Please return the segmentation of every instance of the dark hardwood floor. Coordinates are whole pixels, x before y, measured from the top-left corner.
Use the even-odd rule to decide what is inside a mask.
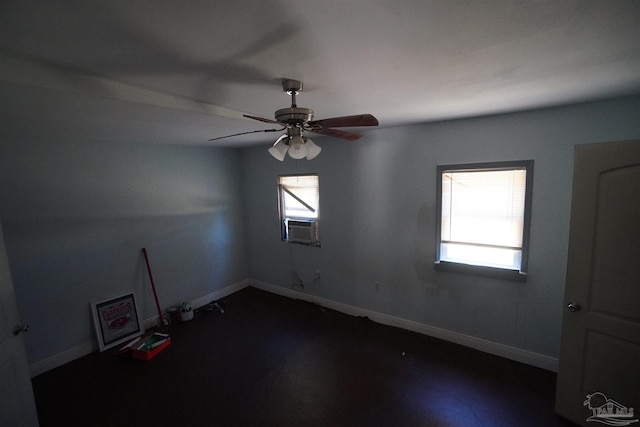
[[[563,426],[573,425],[555,416],[553,408],[556,374],[428,337],[349,316],[311,304],[274,295],[248,287],[220,301],[226,312],[202,311],[196,313],[194,320],[173,325],[169,328],[172,344],[151,361],[143,362],[117,355],[112,351],[92,354],[35,377],[33,384],[41,427],[58,426],[379,426]]]

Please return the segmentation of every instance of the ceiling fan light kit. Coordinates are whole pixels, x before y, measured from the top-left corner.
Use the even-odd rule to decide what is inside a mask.
[[[301,129],[296,127],[288,130],[287,134],[281,136],[276,141],[268,150],[271,155],[279,161],[284,161],[287,152],[292,159],[301,159],[306,158],[310,160],[318,156],[322,149],[309,138],[301,135]]]
[[[350,141],[358,140],[362,135],[337,129],[339,127],[378,126],[378,121],[372,114],[366,114],[338,117],[321,120],[313,120],[313,110],[296,106],[296,96],[303,90],[303,83],[297,80],[283,79],[282,84],[284,91],[291,96],[291,107],[277,110],[274,115],[275,120],[245,114],[244,117],[262,122],[282,125],[283,129],[271,129],[245,132],[224,137],[212,138],[213,140],[257,132],[273,132],[286,129],[286,133],[280,136],[268,150],[273,157],[280,161],[284,161],[286,154],[295,159],[301,159],[306,158],[310,160],[318,156],[322,149],[310,139],[303,135],[303,130]]]

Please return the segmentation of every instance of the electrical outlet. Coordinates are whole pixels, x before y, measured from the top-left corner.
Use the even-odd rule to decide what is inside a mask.
[[[318,269],[317,269],[314,274],[314,280],[318,280],[321,279],[321,271]]]
[[[381,283],[376,281],[374,284],[374,288],[376,292],[379,292],[381,287]]]

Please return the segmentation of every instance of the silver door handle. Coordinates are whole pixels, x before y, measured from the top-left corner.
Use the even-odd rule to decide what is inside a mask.
[[[22,332],[26,332],[29,330],[29,326],[27,325],[16,325],[13,330],[14,335],[18,335]]]
[[[578,303],[572,303],[570,302],[567,306],[568,309],[572,312],[576,312],[580,310],[581,308],[580,304]]]

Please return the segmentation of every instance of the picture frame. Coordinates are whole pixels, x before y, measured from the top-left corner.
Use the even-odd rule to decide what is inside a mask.
[[[94,324],[99,346],[101,352],[129,340],[144,334],[144,330],[137,302],[134,291],[129,291],[104,300],[91,303]]]

